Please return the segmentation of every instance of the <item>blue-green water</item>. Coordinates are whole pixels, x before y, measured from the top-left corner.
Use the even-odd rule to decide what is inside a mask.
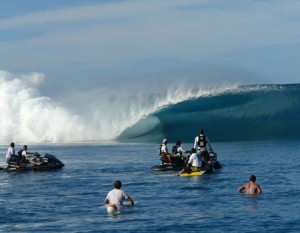
[[[61,145],[28,145],[32,151],[54,154],[66,164],[62,170],[53,171],[18,173],[0,173],[0,232],[201,232],[300,232],[300,158],[300,145],[299,141],[260,141],[246,142],[212,143],[223,168],[214,174],[195,177],[183,177],[167,176],[173,172],[162,172],[152,171],[150,167],[159,164],[157,152],[158,144],[113,144],[107,145],[85,144]],[[134,207],[126,210],[113,217],[107,214],[103,201],[106,195],[113,187],[113,182],[118,179],[122,181],[124,190],[129,194],[136,203]],[[253,197],[237,194],[236,190],[242,184],[247,182],[251,174],[257,175],[257,181],[261,186],[263,193]],[[0,146],[1,157],[0,162],[4,165],[7,146]],[[192,144],[182,144],[188,150]]]
[[[282,85],[263,85],[245,86],[234,88],[227,90],[226,88],[215,92],[210,90],[209,94],[203,94],[197,97],[186,99],[177,103],[169,104],[151,113],[144,116],[135,124],[125,129],[119,137],[119,140],[135,142],[160,142],[162,138],[167,138],[171,141],[175,141],[179,139],[184,142],[189,142],[194,139],[198,132],[199,128],[203,128],[208,136],[214,141],[229,141],[273,140],[300,139],[300,84],[286,84]]]

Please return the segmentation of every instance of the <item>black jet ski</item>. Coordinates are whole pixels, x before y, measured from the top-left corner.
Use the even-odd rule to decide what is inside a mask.
[[[7,166],[3,167],[0,167],[0,172],[16,172],[35,171],[40,171],[58,169],[64,167],[64,164],[57,158],[53,155],[47,153],[44,155],[37,154],[36,157],[35,162],[39,163],[41,165],[34,165],[23,159],[18,162],[9,162]]]
[[[153,166],[151,169],[155,171],[181,171],[184,166],[184,159],[183,159],[179,157],[172,157],[172,164],[167,162],[163,157],[160,157],[161,164],[159,165]]]
[[[220,169],[222,166],[218,160],[217,159],[217,153],[216,153],[212,151],[208,152],[208,161],[209,159],[210,163],[206,164],[205,169],[206,167],[205,174],[210,174],[214,172],[216,170]]]
[[[168,163],[164,158],[160,157],[161,163],[161,165],[157,165],[152,167],[151,169],[155,171],[179,171],[183,169],[184,167],[184,159],[183,159],[180,157],[172,157],[172,164]],[[217,153],[211,151],[211,152],[208,153],[210,162],[211,163],[206,165],[206,174],[211,173],[215,170],[219,169],[222,167],[220,163],[217,159]]]

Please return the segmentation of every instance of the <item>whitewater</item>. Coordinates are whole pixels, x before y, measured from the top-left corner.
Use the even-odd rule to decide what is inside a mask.
[[[190,142],[200,127],[205,128],[209,133],[214,135],[214,141],[250,140],[256,138],[259,133],[268,139],[280,138],[283,134],[293,138],[300,138],[300,127],[298,121],[300,114],[300,85],[262,85],[240,86],[236,84],[209,88],[187,88],[181,85],[163,91],[139,92],[129,91],[121,92],[108,90],[103,87],[96,88],[87,92],[66,93],[65,97],[58,100],[41,94],[40,90],[43,85],[47,85],[46,78],[43,73],[16,74],[0,71],[0,128],[0,139],[2,143],[8,143],[12,141],[19,143],[70,142],[109,141],[156,142],[165,137],[175,140],[179,138]],[[253,127],[260,129],[256,134]],[[241,135],[236,134],[242,131]],[[228,130],[232,131],[228,135]]]
[[[39,89],[45,82],[45,75],[41,73],[33,73],[25,75],[17,75],[1,71],[0,74],[0,95],[1,101],[0,110],[1,114],[0,123],[1,131],[0,136],[0,140],[7,143],[11,141],[22,142],[82,142],[92,140],[114,140],[124,130],[148,115],[166,106],[180,102],[186,99],[193,98],[202,94],[206,95],[210,93],[198,91],[197,92],[176,90],[175,92],[168,92],[163,94],[151,95],[146,95],[142,94],[116,97],[103,95],[99,99],[99,93],[92,90],[90,95],[86,99],[88,103],[81,103],[72,108],[81,108],[80,114],[75,113],[69,108],[61,103],[55,101],[49,97],[40,95]],[[77,100],[83,97],[86,93],[78,93]],[[103,94],[103,89],[98,91]]]

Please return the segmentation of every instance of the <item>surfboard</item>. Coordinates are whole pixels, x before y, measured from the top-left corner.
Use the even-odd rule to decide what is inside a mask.
[[[113,207],[109,205],[107,207],[107,213],[109,214],[113,214],[111,215],[117,214],[118,209],[115,207]]]
[[[182,176],[188,177],[193,176],[199,176],[204,174],[205,172],[205,170],[201,170],[203,171],[199,171],[190,173],[184,173],[179,176]]]

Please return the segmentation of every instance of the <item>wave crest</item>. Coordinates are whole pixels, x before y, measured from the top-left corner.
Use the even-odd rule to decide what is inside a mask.
[[[171,141],[179,139],[183,141],[191,142],[201,126],[210,134],[213,141],[247,140],[281,138],[300,138],[300,132],[299,120],[300,114],[300,85],[267,85],[245,86],[231,85],[214,88],[208,88],[188,89],[183,86],[173,87],[164,92],[150,91],[144,92],[130,92],[127,88],[111,89],[102,87],[84,92],[67,93],[59,103],[49,97],[40,95],[39,87],[45,83],[45,76],[40,73],[32,73],[24,75],[16,75],[0,71],[0,115],[0,139],[3,143],[16,142],[36,143],[45,142],[79,142],[109,140],[140,142],[159,142],[166,137]]]

